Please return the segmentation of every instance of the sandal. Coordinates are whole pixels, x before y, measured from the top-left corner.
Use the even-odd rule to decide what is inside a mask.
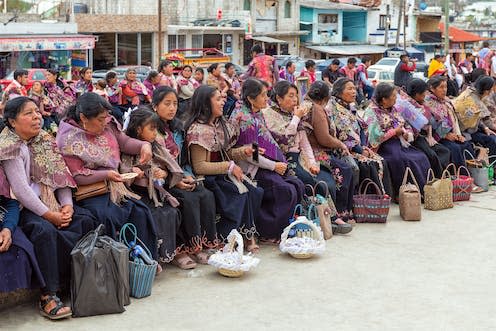
[[[67,306],[63,304],[58,296],[54,294],[55,295],[48,295],[46,299],[40,299],[39,308],[41,315],[51,320],[57,320],[67,318],[72,315],[72,310]],[[48,312],[45,309],[51,302],[55,302],[56,305]],[[69,308],[69,312],[59,314],[57,313],[63,308]]]
[[[194,269],[197,265],[197,263],[190,258],[186,253],[185,255],[184,255],[180,257],[177,254],[176,256],[172,261],[171,263],[176,266],[183,270],[185,270]]]
[[[245,244],[245,249],[250,253],[255,254],[259,253],[260,248],[258,244],[257,245],[255,239],[248,241]]]
[[[472,187],[472,189],[471,193],[481,193],[485,192],[483,188],[478,186],[474,184]]]
[[[208,264],[209,256],[206,252],[201,251],[193,255],[191,255],[191,258],[197,262],[195,263],[204,264],[202,265],[206,265]]]

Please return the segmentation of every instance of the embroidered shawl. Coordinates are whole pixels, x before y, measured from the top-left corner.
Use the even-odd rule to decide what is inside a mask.
[[[174,139],[174,136],[167,122],[163,125],[164,133],[160,132],[157,136],[157,141],[167,149],[174,159],[177,159],[181,151],[180,150]]]
[[[106,90],[109,100],[109,102],[113,105],[120,105],[121,103],[121,90],[119,90],[119,84],[117,84],[113,86],[108,86],[107,85]]]
[[[236,143],[239,135],[239,127],[233,123],[229,121],[224,122],[228,137],[226,146],[225,144],[225,138],[223,126],[221,123],[225,119],[217,119],[213,125],[205,123],[194,122],[188,130],[186,139],[188,148],[193,144],[199,145],[200,146],[211,152],[216,152],[227,151],[233,147]]]
[[[481,119],[490,116],[490,112],[479,96],[476,91],[473,87],[468,87],[465,91],[460,94],[453,102],[455,112],[458,118],[461,131],[472,130],[476,130]]]
[[[146,88],[147,89],[147,93],[148,95],[153,96],[153,93],[156,88],[159,87],[159,83],[155,84],[152,83],[152,82],[147,79],[146,78],[143,82],[143,84]]]
[[[79,95],[90,92],[93,92],[94,88],[94,87],[91,80],[90,81],[86,81],[82,79],[81,79],[76,82],[75,89],[76,91]]]
[[[225,80],[222,75],[220,75],[217,77],[212,74],[209,74],[207,80],[207,85],[214,87],[220,91],[222,91],[225,87],[226,89],[227,84]]]
[[[45,81],[44,86],[48,98],[52,102],[43,110],[60,115],[64,114],[69,106],[70,106],[76,101],[74,95],[71,93],[67,93],[61,88],[57,84],[53,84]]]
[[[272,136],[265,123],[265,121],[260,111],[253,114],[245,105],[241,109],[237,110],[233,113],[231,118],[236,122],[237,122],[240,128],[240,134],[238,138],[237,145],[241,146],[251,144],[255,142],[262,148],[265,149],[265,156],[275,161],[282,162],[286,162],[286,159],[282,151],[277,143]]]
[[[350,149],[356,146],[361,146],[360,134],[361,126],[358,117],[353,112],[350,105],[338,98],[333,97],[329,101],[325,109],[328,116],[334,128],[336,137],[341,141]]]
[[[432,116],[433,116],[436,124],[432,126],[435,131],[435,138],[438,140],[444,138],[448,133],[452,132],[457,135],[461,135],[461,133],[456,115],[455,116],[454,108],[451,102],[448,98],[440,99],[433,94],[428,93],[425,99],[424,105],[430,108]]]
[[[130,88],[135,95],[133,96],[140,95],[148,95],[148,91],[145,85],[139,81],[135,80],[136,81],[131,81],[123,79],[120,83],[119,85],[123,90],[126,86]]]
[[[31,157],[30,168],[30,172],[31,180],[40,185],[41,191],[40,199],[51,211],[57,211],[61,208],[54,195],[55,190],[68,187],[75,188],[76,184],[57,146],[53,137],[42,129],[39,134],[35,137],[26,142]],[[15,132],[6,127],[0,134],[0,161],[15,159],[20,157],[21,145],[25,143]]]
[[[26,96],[28,95],[26,87],[20,84],[17,80],[13,80],[7,87],[4,91],[3,94],[2,99],[4,103],[11,99],[13,99],[20,96]]]
[[[290,123],[293,117],[293,114],[283,111],[279,106],[275,105],[262,110],[262,114],[267,127],[269,130],[272,136],[283,152],[285,154],[295,145],[296,135],[286,135],[286,128]],[[301,120],[297,131],[304,130]]]
[[[372,102],[365,112],[364,118],[368,126],[367,130],[369,142],[372,147],[376,148],[384,141],[384,137],[389,130],[394,129],[401,125],[403,125],[405,129],[413,134],[412,129],[394,106],[389,109],[384,109],[376,103]]]
[[[162,86],[168,86],[174,89],[175,91],[178,88],[176,80],[174,76],[175,75],[169,76],[167,76],[162,73],[158,73],[161,78],[159,85]]]
[[[0,165],[0,197],[2,196],[8,198],[10,198],[10,185],[8,181],[4,172],[3,168]]]
[[[428,124],[428,119],[424,115],[424,108],[420,105],[412,98],[406,93],[400,89],[395,106],[401,115],[411,126],[415,134],[418,134],[423,127]]]

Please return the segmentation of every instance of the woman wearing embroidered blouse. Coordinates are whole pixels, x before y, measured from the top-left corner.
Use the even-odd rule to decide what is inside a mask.
[[[451,154],[451,160],[457,167],[465,165],[465,159],[464,150],[468,150],[473,156],[475,153],[470,142],[466,141],[465,137],[461,133],[458,120],[453,105],[447,96],[447,77],[435,76],[428,80],[429,92],[425,98],[425,105],[430,108],[435,121],[433,125],[433,135],[436,141],[448,148]]]
[[[70,252],[79,239],[96,225],[95,219],[85,210],[73,206],[71,188],[75,188],[75,182],[56,146],[53,137],[41,129],[41,115],[36,105],[28,97],[20,97],[7,102],[4,113],[4,123],[6,127],[0,132],[0,159],[13,193],[23,208],[21,212],[19,226],[33,244],[35,253],[46,285],[42,290],[40,301],[40,312],[44,316],[53,320],[71,316],[71,309],[63,304],[56,294],[70,277]]]
[[[255,221],[261,239],[273,242],[278,242],[283,231],[292,215],[295,206],[302,200],[304,192],[304,184],[296,177],[287,175],[287,162],[283,153],[269,131],[261,114],[261,110],[267,107],[267,83],[254,78],[249,78],[243,83],[242,92],[243,108],[234,112],[231,118],[240,126],[240,133],[236,145],[243,146],[255,143],[264,150],[264,156],[260,155],[256,161],[251,158],[239,162],[244,173],[257,181],[258,185],[264,189],[264,193],[259,218]]]
[[[218,233],[225,240],[232,229],[237,229],[247,240],[246,250],[256,253],[259,248],[256,244],[254,236],[256,232],[255,221],[258,217],[263,195],[263,189],[253,186],[244,175],[243,171],[234,161],[246,160],[252,157],[254,151],[251,145],[234,148],[240,129],[223,118],[223,110],[224,100],[219,90],[210,86],[201,86],[195,92],[192,99],[191,110],[192,117],[187,123],[187,144],[193,169],[196,174],[205,176],[205,186],[215,194],[217,212],[220,216],[220,220],[217,224]]]
[[[379,83],[376,88],[373,102],[367,109],[365,113],[364,118],[368,126],[367,131],[370,145],[387,161],[393,186],[394,198],[398,195],[406,167],[410,167],[422,191],[426,181],[427,173],[430,167],[427,157],[420,151],[411,146],[414,137],[413,132],[410,126],[395,107],[397,96],[397,92],[395,86],[387,83]]]
[[[178,234],[179,249],[174,262],[179,268],[184,269],[194,268],[197,264],[187,255],[190,254],[199,264],[207,264],[208,256],[206,249],[217,248],[219,244],[215,221],[216,210],[215,205],[215,198],[212,192],[207,189],[194,177],[188,161],[187,151],[184,143],[185,135],[182,123],[177,119],[178,99],[176,91],[166,86],[161,86],[154,93],[152,101],[152,107],[160,119],[156,141],[157,145],[168,151],[175,161],[183,170],[181,180],[170,187],[171,182],[169,180],[169,192],[180,201],[180,208],[182,216],[181,228]]]
[[[157,244],[156,231],[150,210],[144,203],[138,200],[139,196],[127,190],[118,171],[121,160],[121,152],[130,155],[140,155],[138,163],[135,167],[146,164],[152,157],[151,143],[131,138],[120,130],[120,126],[114,118],[108,115],[113,108],[105,99],[94,93],[87,93],[78,98],[76,105],[70,108],[66,119],[60,123],[57,139],[57,144],[80,190],[91,184],[98,193],[94,195],[80,197],[79,205],[89,210],[97,219],[101,223],[105,225],[106,233],[115,239],[118,232],[125,223],[130,222],[136,226],[139,237],[152,253],[153,258],[157,260]],[[140,168],[133,168],[134,172],[141,173]]]
[[[272,99],[274,106],[267,108],[262,111],[264,120],[271,134],[281,149],[285,154],[290,168],[303,183],[313,186],[319,181],[326,182],[333,200],[336,201],[336,183],[334,178],[329,169],[320,166],[315,159],[314,154],[303,125],[299,120],[308,114],[309,109],[298,106],[298,91],[296,86],[286,81],[279,81],[273,88],[272,93]],[[325,196],[326,190],[320,185],[317,189],[317,193]]]
[[[120,82],[119,86],[122,91],[122,105],[131,107],[146,103],[150,103],[151,97],[148,93],[146,86],[137,79],[137,73],[135,68],[129,68],[126,72],[125,79]]]
[[[75,102],[76,98],[71,88],[67,85],[64,89],[57,84],[57,80],[58,72],[53,69],[48,69],[46,72],[46,80],[44,83],[44,87],[46,91],[46,95],[51,102],[49,104],[44,110],[53,114],[57,116],[58,119],[60,119],[70,105]]]
[[[78,97],[84,93],[93,92],[94,88],[92,81],[92,77],[93,71],[91,68],[87,67],[83,67],[80,71],[80,79],[76,82],[75,87],[76,93]]]

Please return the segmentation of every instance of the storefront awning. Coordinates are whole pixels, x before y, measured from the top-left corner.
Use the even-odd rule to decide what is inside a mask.
[[[15,36],[0,36],[0,52],[25,51],[37,51],[60,50],[82,50],[93,49],[95,46],[95,37],[87,35],[38,35],[40,36],[32,35],[19,35]]]
[[[329,54],[338,55],[342,55],[347,56],[356,55],[377,54],[386,52],[386,47],[377,45],[341,45],[339,46],[306,46],[306,48],[316,51]]]
[[[266,43],[270,43],[281,44],[288,43],[287,41],[270,37],[266,36],[253,36],[252,39],[255,40]]]

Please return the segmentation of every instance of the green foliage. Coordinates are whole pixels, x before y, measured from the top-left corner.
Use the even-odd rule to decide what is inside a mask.
[[[25,1],[19,0],[7,0],[7,10],[8,12],[12,12],[17,11],[17,12],[24,13],[28,11],[32,8],[33,4]]]

